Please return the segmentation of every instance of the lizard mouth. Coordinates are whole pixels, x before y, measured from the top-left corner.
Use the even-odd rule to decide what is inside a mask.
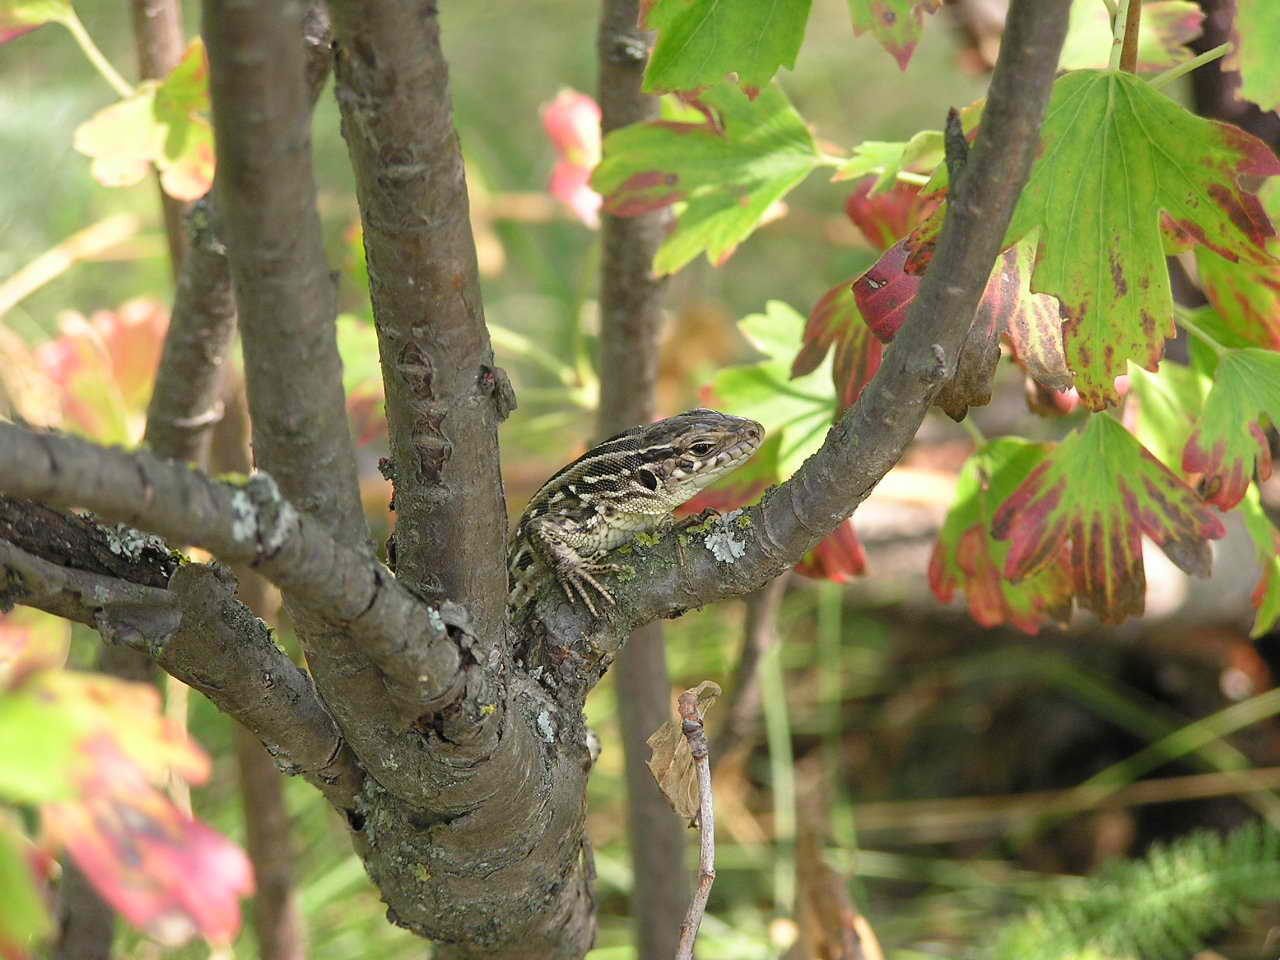
[[[759,448],[763,440],[764,430],[759,424],[753,421],[749,421],[750,426],[742,432],[742,438],[716,455],[713,464],[715,470],[720,471],[735,468],[751,457]]]

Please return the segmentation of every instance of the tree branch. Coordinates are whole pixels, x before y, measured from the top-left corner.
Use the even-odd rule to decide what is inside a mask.
[[[397,0],[372,5],[351,0],[330,0],[336,44],[336,91],[356,182],[383,375],[395,491],[397,574],[429,600],[450,598],[466,606],[475,620],[477,637],[496,638],[502,636],[506,591],[505,549],[506,517],[499,468],[497,425],[515,405],[506,375],[495,366],[483,313],[461,153],[453,125],[447,66],[440,45],[435,4]]]
[[[389,694],[408,722],[456,700],[464,683],[462,652],[448,631],[467,632],[466,617],[454,604],[430,609],[400,584],[384,567],[364,553],[336,542],[318,523],[283,499],[269,475],[259,473],[242,486],[215,482],[202,473],[143,451],[135,453],[105,448],[75,438],[34,433],[9,424],[0,424],[0,490],[55,505],[88,507],[98,513],[174,540],[203,547],[226,561],[249,564],[316,614],[342,626],[384,673],[383,701]]]
[[[178,0],[131,0],[132,20],[141,79],[164,78],[181,59],[185,46],[181,4]],[[164,192],[157,170],[156,182],[162,207],[171,265],[175,275],[180,273],[186,254],[187,243],[183,224],[188,204]]]
[[[310,155],[310,105],[303,37],[302,4],[247,4],[226,0],[205,0],[203,26],[210,63],[210,90],[219,168],[218,207],[225,221],[227,249],[238,304],[256,464],[270,472],[286,495],[328,524],[339,542],[362,547],[368,536],[358,494],[354,450],[347,423],[335,329],[335,289],[325,258]]]
[[[268,745],[283,770],[305,776],[339,808],[350,809],[363,776],[307,677],[274,643],[266,626],[234,599],[235,580],[225,570],[187,563],[172,576],[169,590],[63,565],[0,539],[0,570],[5,574],[0,591],[0,608],[19,602],[96,628],[107,644],[121,644],[148,654],[167,672],[199,690]],[[49,541],[58,542],[96,533],[105,543],[104,531],[80,518],[60,516],[55,520],[43,513]],[[139,579],[149,580],[155,559],[135,554],[125,562]]]
[[[542,589],[536,603],[551,644],[571,649],[589,665],[602,670],[628,629],[661,617],[677,616],[687,609],[755,590],[797,561],[855,509],[898,460],[914,436],[935,395],[949,379],[1039,145],[1039,132],[1065,30],[1068,0],[1014,0],[979,134],[961,179],[952,188],[945,224],[932,262],[905,322],[871,384],[828,434],[823,446],[791,478],[738,518],[718,526],[718,536],[732,538],[743,550],[731,563],[721,562],[705,545],[704,536],[673,534],[651,551],[638,551],[629,559],[635,574],[625,582],[612,581],[619,603],[613,620],[601,623]]]

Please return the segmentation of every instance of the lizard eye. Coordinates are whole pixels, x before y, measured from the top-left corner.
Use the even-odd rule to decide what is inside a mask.
[[[659,486],[658,476],[648,469],[641,469],[637,471],[637,476],[640,482],[651,491],[656,491]]]
[[[691,445],[689,449],[695,456],[704,456],[710,453],[714,448],[714,443],[703,441]]]

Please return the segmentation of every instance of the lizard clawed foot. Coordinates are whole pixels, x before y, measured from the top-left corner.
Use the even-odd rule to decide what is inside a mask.
[[[595,618],[600,616],[586,587],[590,586],[606,601],[613,606],[616,602],[610,591],[593,577],[592,573],[610,573],[619,571],[621,566],[611,563],[605,564],[591,563],[575,569],[570,569],[558,573],[558,578],[565,594],[572,605],[579,596]]]

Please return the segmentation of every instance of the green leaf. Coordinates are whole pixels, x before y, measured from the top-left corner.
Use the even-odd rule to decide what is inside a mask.
[[[207,64],[202,43],[197,38],[171,73],[161,81],[139,84],[134,95],[105,108],[77,127],[72,144],[78,151],[92,158],[91,173],[105,186],[128,186],[141,182],[153,163],[161,173],[161,183],[166,193],[180,200],[195,200],[208,191],[214,173],[214,151],[212,131],[208,119]]]
[[[1160,71],[1190,60],[1195,54],[1185,45],[1201,35],[1204,14],[1199,5],[1188,0],[1155,0],[1142,4],[1137,66],[1138,72]],[[1059,70],[1106,67],[1109,61],[1113,35],[1110,12],[1101,0],[1074,0],[1070,10],[1068,32],[1059,61]]]
[[[660,275],[677,271],[704,250],[712,262],[719,262],[758,227],[767,210],[803,180],[819,163],[822,157],[807,126],[777,86],[766,88],[754,101],[730,84],[720,84],[700,97],[709,119],[703,123],[657,122],[626,127],[608,134],[604,142],[604,158],[592,177],[592,187],[604,196],[604,210],[619,216],[636,215],[685,201],[675,228],[656,253],[653,270]]]
[[[28,842],[5,824],[0,824],[0,891],[5,892],[0,898],[0,957],[23,957],[34,940],[48,936],[53,931],[46,906],[32,870],[21,848]]]
[[[1182,460],[1184,472],[1204,474],[1205,499],[1228,511],[1241,500],[1252,479],[1255,461],[1259,477],[1265,480],[1271,473],[1270,447],[1263,429],[1267,422],[1280,423],[1280,354],[1265,350],[1251,348],[1231,351],[1221,358],[1199,423],[1187,442]]]
[[[832,178],[833,182],[855,179],[871,173],[878,175],[872,192],[879,193],[888,191],[894,184],[899,173],[905,170],[931,170],[943,161],[944,155],[943,133],[935,130],[921,130],[906,142],[863,141],[853,149],[853,156],[840,166]]]
[[[734,72],[743,88],[753,95],[769,83],[781,65],[793,69],[808,18],[811,0],[647,0],[641,18],[644,26],[659,33],[646,71],[644,88],[647,92],[688,91],[715,84]]]
[[[806,319],[783,302],[769,301],[765,313],[748,316],[739,323],[740,332],[769,359],[752,365],[732,367],[722,371],[713,382],[712,390],[718,402],[728,412],[756,419],[764,426],[769,436],[779,435],[778,480],[785,480],[820,446],[834,417],[835,403],[830,384],[830,360],[817,364],[811,372],[794,380],[790,378],[790,358],[801,339]]]
[[[1280,7],[1272,0],[1237,0],[1233,36],[1237,52],[1227,66],[1233,63],[1240,72],[1242,81],[1238,95],[1255,103],[1264,111],[1280,109],[1280,59],[1276,55],[1280,47]]]
[[[1264,510],[1256,485],[1250,485],[1237,510],[1257,548],[1261,575],[1253,593],[1252,601],[1256,611],[1254,622],[1250,636],[1256,638],[1272,630],[1280,617],[1280,534]]]
[[[1146,533],[1182,570],[1202,577],[1209,574],[1212,556],[1207,540],[1220,538],[1226,533],[1219,517],[1186,484],[1151,455],[1130,433],[1108,415],[1093,415],[1082,430],[1074,431],[1037,467],[997,511],[991,529],[996,539],[1011,541],[1004,572],[1015,583],[1059,558],[1063,544],[1070,541],[1070,563],[1077,602],[1095,612],[1104,623],[1120,623],[1128,616],[1142,613],[1145,601],[1145,576],[1139,534]]]
[[[847,0],[855,36],[870,32],[887,52],[896,60],[901,70],[906,70],[922,32],[924,15],[940,9],[942,0]]]
[[[1132,429],[1139,441],[1164,465],[1176,470],[1181,468],[1183,448],[1191,434],[1194,421],[1199,416],[1209,385],[1208,378],[1191,368],[1165,360],[1156,372],[1149,372],[1133,364],[1129,365],[1130,399],[1135,419]],[[1131,411],[1126,407],[1126,419]]]
[[[1048,447],[1015,438],[998,438],[974,453],[964,465],[957,484],[955,501],[945,520],[929,564],[929,585],[942,602],[950,603],[958,586],[966,592],[970,615],[978,624],[989,628],[1008,623],[1032,635],[1047,621],[1066,622],[1071,612],[1072,583],[1065,554],[1015,584],[1004,577],[1002,570],[1010,545],[992,538],[989,531],[995,510],[1045,457]]]
[[[1161,238],[1160,211],[1167,211],[1182,231],[1225,256],[1259,264],[1273,263],[1264,243],[1275,233],[1256,196],[1239,185],[1241,176],[1263,177],[1280,173],[1280,162],[1261,141],[1233,126],[1198,118],[1133,75],[1107,71],[1076,71],[1056,82],[1043,131],[1043,148],[1016,210],[1006,241],[1012,243],[1039,226],[1042,233],[1032,288],[1056,297],[1062,306],[1067,354],[1082,401],[1097,410],[1119,399],[1113,383],[1129,359],[1153,370],[1163,351],[1163,340],[1174,334],[1170,288]]]
[[[0,798],[15,803],[41,804],[70,798],[74,793],[73,777],[80,733],[78,727],[64,711],[52,709],[49,701],[37,690],[24,687],[0,697]]]

